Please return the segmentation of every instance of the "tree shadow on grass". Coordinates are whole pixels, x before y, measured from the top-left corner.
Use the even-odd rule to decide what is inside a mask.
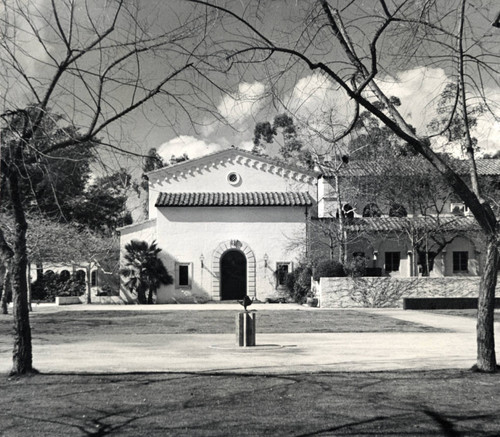
[[[260,375],[244,373],[201,372],[102,374],[41,374],[27,379],[10,382],[0,403],[0,409],[10,421],[2,431],[22,436],[33,435],[33,429],[39,429],[43,435],[80,435],[91,436],[124,435],[130,436],[145,435],[267,435],[316,436],[329,435],[417,435],[422,436],[495,435],[500,423],[500,414],[490,400],[497,392],[498,377],[457,371],[424,372],[309,373]]]

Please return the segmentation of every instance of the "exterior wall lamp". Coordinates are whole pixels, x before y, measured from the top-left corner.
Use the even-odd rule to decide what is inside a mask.
[[[202,253],[200,256],[201,267],[203,270],[204,266],[204,256]]]
[[[268,262],[269,258],[266,252],[264,255],[264,267],[267,268],[268,266]]]

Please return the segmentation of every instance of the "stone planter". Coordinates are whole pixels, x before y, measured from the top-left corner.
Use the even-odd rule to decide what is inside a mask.
[[[56,299],[56,305],[60,306],[61,305],[65,305],[80,304],[82,303],[79,296],[57,296]]]

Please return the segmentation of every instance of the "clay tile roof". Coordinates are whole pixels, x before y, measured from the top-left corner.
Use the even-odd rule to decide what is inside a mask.
[[[477,170],[479,175],[487,176],[491,176],[500,175],[500,159],[477,159],[476,162]],[[469,169],[469,162],[466,160],[457,160],[453,162],[452,167],[460,174],[464,174],[468,173]]]
[[[441,232],[455,232],[477,230],[479,229],[475,219],[471,216],[450,216],[437,217],[433,216],[407,217],[402,218],[398,217],[358,217],[347,221],[347,227],[350,232],[403,232],[411,229],[420,230],[431,229],[429,230],[437,229]],[[321,221],[336,221],[339,219],[331,218],[319,219]]]
[[[339,176],[348,177],[393,175],[394,176],[401,175],[407,176],[425,174],[431,171],[436,171],[429,162],[420,157],[408,157],[394,161],[382,160],[384,159],[367,161],[361,160],[357,161],[353,160],[337,169]],[[491,176],[500,175],[500,159],[477,159],[476,164],[479,176]],[[469,161],[455,159],[449,161],[451,167],[460,175],[467,175],[469,172]],[[324,177],[334,177],[336,171],[333,164],[328,163],[321,166],[321,171]]]
[[[310,194],[303,192],[236,192],[214,193],[202,192],[200,193],[160,193],[155,205],[157,207],[181,207],[220,206],[310,206],[314,203]]]

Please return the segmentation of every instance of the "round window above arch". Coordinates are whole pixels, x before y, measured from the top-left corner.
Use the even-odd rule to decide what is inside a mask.
[[[230,172],[227,176],[227,180],[231,185],[235,186],[240,184],[241,182],[241,177],[238,173],[234,172]]]

